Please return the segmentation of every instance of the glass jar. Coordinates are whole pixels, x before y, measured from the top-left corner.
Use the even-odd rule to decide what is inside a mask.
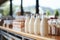
[[[50,35],[59,36],[60,34],[60,25],[57,21],[57,19],[52,19],[54,20],[50,22],[52,23],[48,24],[50,25],[49,29],[50,27],[49,31],[50,33],[49,32]]]

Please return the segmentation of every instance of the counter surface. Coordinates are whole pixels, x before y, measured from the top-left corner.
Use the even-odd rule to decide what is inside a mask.
[[[7,28],[0,26],[0,29],[5,30],[9,32],[12,32],[17,34],[20,35],[31,38],[38,40],[60,40],[60,36],[49,36],[51,35],[43,37],[39,35],[36,35],[23,32],[18,32],[12,29],[8,28]]]

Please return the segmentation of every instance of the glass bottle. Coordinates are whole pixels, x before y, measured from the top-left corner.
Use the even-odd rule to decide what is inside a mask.
[[[29,23],[29,33],[34,33],[34,25],[35,19],[34,15],[31,15],[31,17]]]
[[[40,26],[40,32],[41,36],[47,36],[48,34],[48,21],[46,17],[42,16],[42,18]]]
[[[29,22],[30,18],[27,14],[26,16],[25,23],[25,31],[27,34],[29,27],[28,29],[29,26]]]
[[[36,15],[36,18],[34,24],[34,34],[37,34],[35,35],[40,34],[40,20],[41,22],[40,17],[39,15]]]

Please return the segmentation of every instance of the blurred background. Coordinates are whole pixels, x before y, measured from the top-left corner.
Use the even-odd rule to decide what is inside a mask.
[[[6,16],[11,14],[14,16],[19,12],[20,14],[21,10],[24,12],[24,14],[29,13],[30,14],[32,13],[33,14],[39,13],[39,14],[46,14],[47,15],[49,14],[49,15],[54,15],[55,14],[55,11],[58,11],[60,15],[60,6],[59,6],[59,3],[60,3],[59,0],[38,0],[38,5],[36,4],[37,2],[36,0],[3,0],[2,1],[0,0],[0,15],[3,15]],[[36,7],[36,5],[38,6]],[[13,6],[11,7],[11,6]],[[21,8],[21,7],[23,7]],[[12,2],[12,3],[11,3]],[[12,4],[12,5],[11,4]],[[23,10],[22,9],[23,9]],[[37,9],[37,10],[36,10]],[[39,10],[38,10],[39,9]]]

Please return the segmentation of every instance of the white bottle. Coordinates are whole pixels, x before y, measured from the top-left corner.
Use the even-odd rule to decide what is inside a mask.
[[[40,16],[38,15],[36,15],[36,18],[34,24],[34,34],[37,34],[35,35],[40,34]]]
[[[28,28],[29,30],[28,26],[29,28],[29,23],[30,17],[28,16],[26,16],[25,23],[25,32],[28,33]]]
[[[41,21],[40,28],[40,32],[41,36],[47,36],[48,34],[48,22],[47,18],[43,16]]]
[[[32,15],[29,22],[29,33],[34,33],[34,25],[35,19],[34,15]]]

